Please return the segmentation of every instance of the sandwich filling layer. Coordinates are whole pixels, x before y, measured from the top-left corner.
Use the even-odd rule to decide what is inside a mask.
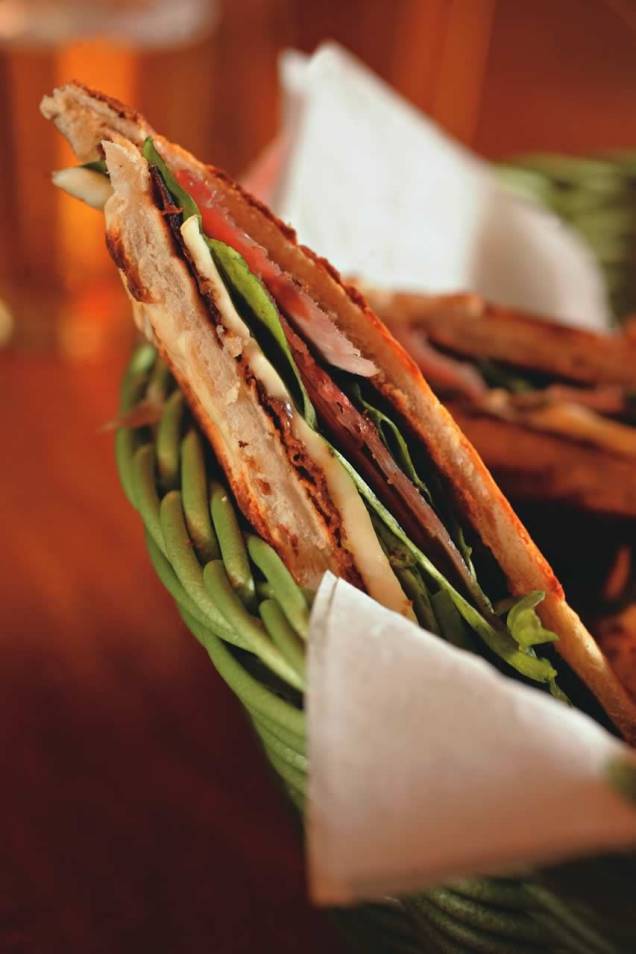
[[[155,202],[170,225],[177,251],[188,264],[223,348],[232,356],[280,435],[291,465],[302,475],[315,506],[326,518],[334,505],[342,525],[333,527],[335,539],[350,552],[362,586],[380,602],[400,612],[413,613],[424,627],[467,649],[483,653],[504,670],[543,685],[562,699],[550,651],[540,657],[535,648],[557,640],[555,634],[543,627],[535,609],[544,594],[536,590],[519,599],[510,599],[501,574],[489,553],[472,553],[445,487],[405,422],[387,407],[373,379],[381,374],[374,363],[365,358],[296,280],[268,259],[267,252],[237,227],[212,189],[204,182],[173,175],[149,139],[142,148],[155,182]]]

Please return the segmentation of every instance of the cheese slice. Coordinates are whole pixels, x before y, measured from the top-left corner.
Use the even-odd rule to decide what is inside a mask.
[[[381,546],[367,510],[351,477],[337,459],[327,442],[311,428],[298,413],[294,412],[293,430],[298,439],[302,441],[311,457],[322,469],[332,498],[341,513],[348,543],[368,593],[384,606],[410,618],[415,619],[410,602],[404,593],[385,553]]]
[[[352,479],[334,455],[326,441],[310,427],[295,408],[290,394],[281,377],[262,351],[247,325],[237,312],[201,232],[197,216],[191,216],[181,227],[181,234],[197,273],[211,285],[223,327],[240,340],[242,352],[245,356],[252,372],[270,396],[285,403],[289,409],[294,434],[303,444],[309,456],[324,474],[330,495],[340,514],[346,538],[346,544],[352,555],[369,595],[388,608],[412,617],[411,605],[402,588],[379,541],[368,512]]]

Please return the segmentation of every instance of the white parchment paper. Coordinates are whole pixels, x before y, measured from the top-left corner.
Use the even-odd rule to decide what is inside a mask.
[[[279,140],[247,177],[247,184],[262,196],[284,220],[293,224],[303,242],[325,256],[343,273],[383,287],[439,292],[466,290],[479,292],[491,300],[590,327],[606,327],[609,318],[603,282],[593,256],[574,233],[551,214],[503,189],[488,164],[454,141],[423,114],[419,113],[345,50],[334,44],[325,44],[311,58],[290,50],[281,57],[283,124]]]
[[[611,789],[606,779],[607,766],[616,758],[634,758],[629,749],[583,714],[497,673],[487,662],[453,647],[378,604],[348,584],[327,573],[316,597],[309,636],[308,707],[309,778],[306,832],[309,882],[312,899],[319,904],[346,904],[412,890],[458,875],[498,872],[529,863],[551,861],[636,843],[636,810]]]

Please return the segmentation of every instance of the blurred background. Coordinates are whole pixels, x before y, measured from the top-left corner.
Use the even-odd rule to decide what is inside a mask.
[[[493,161],[536,151],[586,155],[631,148],[636,140],[633,94],[636,87],[636,10],[629,0],[536,0],[529,9],[512,0],[325,0],[186,0],[175,5],[167,0],[102,0],[89,4],[67,0],[1,0],[0,5],[0,87],[4,96],[0,122],[0,175],[12,187],[2,189],[0,215],[0,336],[33,346],[55,344],[68,353],[88,356],[127,335],[129,327],[118,283],[105,257],[99,216],[49,187],[49,171],[71,162],[70,152],[51,126],[38,117],[37,106],[44,92],[73,77],[138,106],[167,136],[238,176],[274,136],[279,122],[277,58],[286,46],[310,52],[324,39],[335,38],[458,139]],[[631,289],[617,302],[619,312],[632,304]]]
[[[628,168],[609,184],[610,201],[630,215],[606,256],[617,316],[630,312],[634,225],[631,152],[636,149],[636,6],[628,0],[280,0],[0,0],[0,388],[2,572],[0,576],[0,778],[0,952],[24,952],[232,951],[336,952],[336,940],[304,902],[302,861],[296,829],[230,696],[192,639],[184,631],[147,561],[140,525],[117,483],[108,424],[116,414],[118,381],[134,337],[128,306],[104,246],[102,216],[50,187],[50,171],[73,162],[67,146],[37,111],[42,94],[73,77],[138,107],[167,136],[239,176],[273,138],[279,123],[277,57],[288,46],[309,52],[327,38],[343,44],[455,137],[492,162],[535,152],[583,156],[627,151]],[[539,190],[550,175],[534,168],[524,183]],[[621,278],[610,276],[617,260]],[[569,171],[579,182],[581,166]]]

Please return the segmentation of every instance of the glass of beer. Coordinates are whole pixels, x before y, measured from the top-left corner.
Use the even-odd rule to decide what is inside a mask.
[[[76,79],[137,107],[176,138],[186,124],[197,129],[206,121],[206,91],[193,103],[191,84],[193,67],[211,54],[209,43],[217,13],[216,0],[43,0],[0,0],[0,88],[3,106],[0,115],[0,343],[24,348],[55,349],[76,357],[92,356],[120,342],[132,334],[126,300],[105,248],[102,215],[55,189],[50,182],[50,171],[76,163],[71,151],[52,125],[39,116],[39,102],[54,86]]]

